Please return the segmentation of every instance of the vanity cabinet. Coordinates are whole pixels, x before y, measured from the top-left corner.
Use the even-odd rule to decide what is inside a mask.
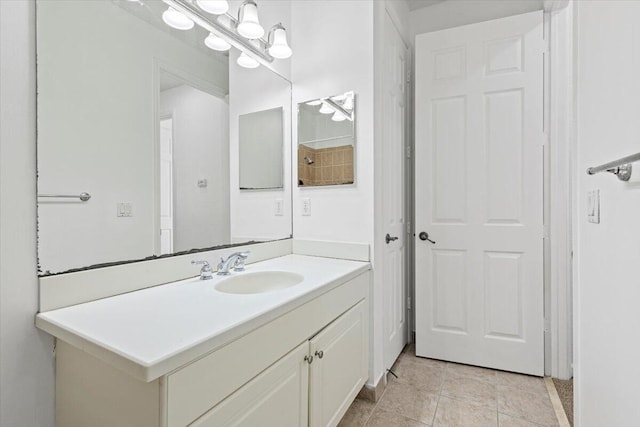
[[[56,414],[58,427],[183,427],[187,426],[208,427],[323,427],[336,426],[368,378],[369,314],[368,301],[370,274],[366,272],[340,284],[211,352],[152,381],[144,382],[125,373],[75,347],[60,341],[56,359]]]
[[[366,318],[366,303],[362,301],[341,316],[310,340],[302,344],[193,423],[192,427],[215,427],[226,426],[249,427],[267,426],[280,427],[305,427],[336,426],[367,379],[367,340],[364,335]]]

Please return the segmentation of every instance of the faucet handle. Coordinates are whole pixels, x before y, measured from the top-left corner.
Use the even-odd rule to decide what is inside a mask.
[[[248,257],[250,253],[250,251],[244,251],[246,252],[241,252],[237,253],[237,258],[234,267],[234,271],[244,271],[245,269],[245,262]]]
[[[204,260],[192,260],[191,263],[193,265],[202,265],[202,267],[200,273],[200,279],[203,280],[207,280],[212,278],[213,276],[211,267],[208,261]]]

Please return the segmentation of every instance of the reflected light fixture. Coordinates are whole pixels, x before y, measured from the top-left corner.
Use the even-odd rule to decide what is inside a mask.
[[[165,23],[171,27],[180,30],[191,30],[194,26],[194,22],[189,18],[182,13],[178,11],[171,7],[170,7],[162,14],[162,18]]]
[[[258,17],[257,4],[252,0],[247,0],[242,3],[239,10],[238,21],[236,29],[240,35],[248,39],[256,39],[261,38],[264,34],[264,28],[260,25]]]
[[[287,34],[285,29],[283,25],[280,23],[271,28],[269,33],[268,40],[269,47],[268,52],[275,58],[281,59],[285,59],[291,57],[292,51],[287,42]]]
[[[196,0],[197,5],[204,11],[213,14],[218,15],[225,14],[229,8],[229,3],[225,0]]]
[[[332,121],[341,122],[345,120],[346,120],[347,117],[342,113],[338,111],[337,111],[333,114],[332,119]]]
[[[313,100],[306,103],[306,105],[313,106],[317,106],[322,104],[322,100],[320,99],[316,99],[318,100]]]
[[[238,58],[237,60],[237,64],[245,68],[256,68],[260,65],[258,61],[248,55],[244,52],[242,52]]]
[[[335,112],[335,109],[334,109],[327,104],[328,103],[323,102],[321,107],[318,111],[322,114],[331,114]]]
[[[220,37],[212,33],[210,33],[204,41],[206,46],[213,50],[220,51],[226,51],[230,49],[231,45],[227,41]]]

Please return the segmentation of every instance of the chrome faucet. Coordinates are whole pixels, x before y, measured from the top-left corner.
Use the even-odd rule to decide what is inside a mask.
[[[232,268],[236,271],[243,271],[245,267],[245,262],[249,255],[251,251],[247,251],[243,252],[237,252],[230,255],[227,259],[221,258],[221,261],[218,266],[218,275],[226,275],[230,274],[230,269]]]
[[[208,261],[204,260],[193,260],[192,259],[191,264],[196,265],[203,265],[200,272],[200,280],[208,280],[213,278],[213,275],[211,267]]]

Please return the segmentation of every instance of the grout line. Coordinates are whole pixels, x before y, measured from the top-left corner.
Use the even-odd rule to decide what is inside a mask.
[[[570,427],[570,424],[552,379],[551,377],[545,377],[544,380],[548,393],[560,427]]]

